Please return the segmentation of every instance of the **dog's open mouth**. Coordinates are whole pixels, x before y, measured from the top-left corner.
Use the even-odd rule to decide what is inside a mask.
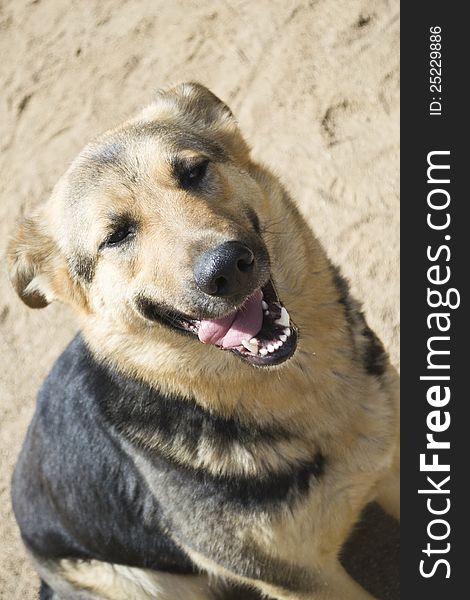
[[[146,306],[145,316],[197,336],[202,343],[214,345],[220,349],[231,351],[254,366],[274,366],[288,360],[296,351],[298,333],[286,309],[281,303],[276,293],[272,282],[268,281],[266,285],[256,290],[243,304],[238,310],[220,319],[204,319],[200,320],[188,317],[175,311],[159,311],[157,306]]]

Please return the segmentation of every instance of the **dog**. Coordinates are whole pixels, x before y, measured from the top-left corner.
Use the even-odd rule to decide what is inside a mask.
[[[42,598],[198,600],[263,597],[281,600],[369,600],[373,597],[346,573],[337,556],[366,503],[375,500],[397,519],[399,511],[398,378],[381,343],[368,325],[344,278],[329,259],[276,176],[252,158],[231,110],[200,83],[184,83],[158,92],[151,104],[133,118],[86,145],[53,190],[49,200],[21,224],[7,251],[10,279],[21,299],[35,309],[57,300],[73,307],[82,329],[59,358],[39,392],[37,407],[12,479],[13,508],[26,549],[42,579]]]

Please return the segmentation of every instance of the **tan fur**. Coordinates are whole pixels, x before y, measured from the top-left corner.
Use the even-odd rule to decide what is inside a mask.
[[[163,600],[206,600],[211,597],[208,575],[181,576],[168,573],[163,573],[93,560],[89,561],[66,559],[55,561],[46,561],[38,560],[32,556],[33,561],[42,578],[50,584],[58,593],[57,600],[65,600],[71,597],[83,600],[95,600],[99,599],[112,600],[150,600],[154,599]]]
[[[97,359],[117,365],[121,371],[164,392],[190,398],[221,415],[234,416],[247,423],[280,424],[298,435],[292,441],[251,448],[232,447],[221,457],[209,446],[199,448],[196,460],[188,454],[182,439],[178,460],[217,473],[254,474],[263,463],[278,468],[290,458],[304,456],[308,448],[321,447],[332,466],[328,476],[301,504],[273,519],[240,525],[240,535],[254,536],[269,555],[309,569],[318,575],[317,589],[310,595],[289,594],[257,580],[248,582],[278,599],[361,600],[372,598],[345,574],[336,557],[364,505],[376,496],[385,508],[398,517],[398,378],[390,366],[381,378],[366,376],[357,356],[358,347],[348,325],[327,257],[278,181],[267,169],[253,161],[229,110],[202,87],[188,84],[163,92],[139,116],[90,144],[61,180],[39,218],[26,223],[9,248],[11,278],[21,297],[32,306],[41,306],[54,299],[72,305],[79,312],[85,338]],[[301,332],[297,351],[291,359],[277,368],[256,369],[231,354],[176,334],[157,323],[150,323],[135,310],[130,301],[138,290],[191,315],[191,304],[186,292],[194,252],[228,239],[235,239],[251,226],[246,208],[254,209],[261,219],[262,234],[271,258],[272,275],[282,301]],[[180,150],[156,139],[137,140],[131,126],[155,121],[208,136],[226,150],[229,159],[211,164],[214,187],[202,198],[178,189],[167,163],[175,154],[189,160],[201,155],[193,149]],[[79,208],[74,202],[64,211],[64,191],[77,180],[89,186],[90,172],[82,166],[104,140],[112,139],[119,132],[127,160],[140,174],[129,190],[110,175],[90,190]],[[122,257],[105,250],[97,261],[91,283],[80,281],[65,267],[78,252],[95,253],[104,235],[109,211],[123,211],[136,216],[143,225],[136,249]],[[128,588],[113,583],[115,570],[100,567],[100,582],[109,575],[109,583],[96,583],[104,598],[125,598]],[[228,578],[238,578],[191,549],[186,549],[196,564],[209,573]],[[94,580],[97,565],[67,567],[65,576],[77,583]],[[150,486],[154,485],[149,465],[137,463]],[[30,234],[34,227],[42,229],[39,237]],[[156,598],[180,598],[157,593]]]
[[[131,598],[169,600],[206,600],[209,594],[208,576],[179,576],[167,573],[157,573],[153,571],[103,563],[98,561],[89,561],[91,562],[63,560],[60,564],[60,569],[67,580],[82,588],[87,589],[101,598],[106,598],[112,600],[127,600]]]

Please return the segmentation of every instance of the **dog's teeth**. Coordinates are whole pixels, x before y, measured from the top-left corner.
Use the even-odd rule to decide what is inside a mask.
[[[267,349],[267,351],[271,353],[274,352],[275,348],[272,344],[268,344]]]
[[[285,334],[280,334],[279,339],[283,342],[285,342],[287,339],[287,335]]]
[[[284,329],[284,333],[288,338],[291,334],[291,329],[288,327],[287,327]]]
[[[265,356],[268,352],[267,348],[264,347],[260,349],[259,352],[261,356]]]
[[[250,340],[250,344],[254,344],[258,346],[259,344],[259,340],[258,342],[257,338],[253,338],[251,339]]]
[[[269,310],[265,309],[267,310],[264,310],[264,314],[267,315],[269,315]]]
[[[254,354],[258,354],[258,345],[246,340],[242,340],[242,345],[249,351]]]
[[[268,309],[268,305],[263,299],[262,304],[262,308],[263,310],[267,310]]]
[[[273,344],[275,349],[276,349],[276,350],[280,348],[282,344],[280,341],[278,341]]]
[[[290,323],[290,319],[289,314],[285,308],[281,306],[281,316],[274,322],[277,324],[281,326],[288,327]]]

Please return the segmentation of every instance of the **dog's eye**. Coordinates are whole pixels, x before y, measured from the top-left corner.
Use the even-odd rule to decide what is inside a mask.
[[[182,173],[181,178],[181,182],[184,187],[194,187],[198,185],[204,178],[206,174],[209,163],[209,160],[206,159],[190,167]]]
[[[125,241],[135,236],[136,229],[134,225],[130,224],[126,224],[119,227],[112,232],[104,241],[101,245],[101,247],[110,247],[119,245]]]

